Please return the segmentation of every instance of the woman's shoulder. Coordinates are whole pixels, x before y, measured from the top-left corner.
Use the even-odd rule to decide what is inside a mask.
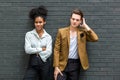
[[[47,37],[51,37],[51,36],[44,28],[45,34]]]
[[[32,30],[27,32],[26,31],[26,35],[30,35],[34,33],[35,31],[35,29]]]

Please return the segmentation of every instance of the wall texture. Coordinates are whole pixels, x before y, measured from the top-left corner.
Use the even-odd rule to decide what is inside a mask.
[[[40,5],[44,5],[48,8],[49,14],[47,19],[47,23],[45,27],[48,32],[52,35],[54,42],[57,30],[57,29],[66,26],[69,22],[69,18],[71,10],[77,7],[81,9],[84,13],[87,20],[87,24],[97,33],[99,37],[99,41],[95,43],[88,43],[88,48],[87,46],[89,56],[90,64],[90,69],[86,71],[81,71],[81,80],[120,80],[120,0],[0,0],[0,52],[0,80],[22,80],[24,74],[26,69],[27,63],[29,56],[25,54],[24,49],[24,37],[26,32],[33,29],[32,25],[28,17],[28,13],[30,9]],[[52,61],[50,65],[51,68],[50,73],[52,77]],[[48,80],[52,80],[52,78]]]

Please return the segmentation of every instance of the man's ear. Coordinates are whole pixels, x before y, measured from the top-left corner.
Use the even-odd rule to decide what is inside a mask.
[[[83,18],[81,18],[81,23],[80,23],[82,26],[83,22]]]
[[[43,23],[46,24],[46,21]]]

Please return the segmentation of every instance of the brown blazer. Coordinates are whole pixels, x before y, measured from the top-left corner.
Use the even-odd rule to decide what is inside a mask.
[[[57,34],[54,48],[54,57],[53,66],[55,67],[59,67],[59,68],[62,72],[65,68],[67,63],[69,51],[70,39],[70,27],[71,26],[59,29]],[[78,48],[78,52],[80,60],[80,62],[84,70],[87,70],[89,67],[88,57],[86,49],[86,42],[89,41],[93,42],[98,40],[98,37],[94,31],[92,30],[87,31],[87,30],[82,28],[78,28],[77,36]]]

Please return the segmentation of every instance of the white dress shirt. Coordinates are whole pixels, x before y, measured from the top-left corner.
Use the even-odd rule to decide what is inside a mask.
[[[52,38],[44,29],[44,32],[42,36],[43,37],[39,37],[38,32],[37,34],[36,29],[33,29],[33,30],[26,33],[25,38],[25,50],[26,54],[39,54],[39,55],[44,62],[46,62],[47,58],[51,56],[50,55],[52,54]],[[44,51],[42,51],[42,47],[45,46],[46,48],[46,50]]]

